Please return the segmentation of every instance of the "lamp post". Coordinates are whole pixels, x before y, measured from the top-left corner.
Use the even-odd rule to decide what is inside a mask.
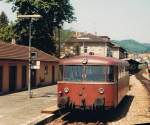
[[[31,35],[32,37],[31,32],[32,26],[31,28],[32,20],[33,19],[38,19],[42,17],[43,16],[34,14],[32,15],[18,15],[17,18],[22,19],[30,19],[29,26],[29,51],[28,52],[29,56],[28,54],[29,67],[28,72],[29,72],[28,76],[29,74],[28,79],[28,90],[29,98],[32,98],[31,87]]]
[[[61,36],[61,27],[59,27],[58,30],[58,34],[59,42],[58,47],[59,45],[59,54],[58,55],[60,59],[60,48]]]

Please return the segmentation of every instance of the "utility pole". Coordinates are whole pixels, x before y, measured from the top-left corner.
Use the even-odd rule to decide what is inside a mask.
[[[59,34],[58,38],[59,36],[59,56],[60,58],[61,47],[61,43],[60,45],[61,39],[61,28],[60,26],[58,30],[59,30],[58,36]]]
[[[29,98],[32,98],[31,87],[31,38],[32,37],[31,34],[32,36],[31,31],[32,26],[31,28],[32,24],[32,19],[30,19],[29,26],[29,48],[28,46],[29,50],[29,54],[28,52],[29,56],[29,72],[28,76],[29,74],[28,78],[29,76],[28,86]]]
[[[42,17],[41,15],[37,15],[33,14],[34,15],[18,15],[17,18],[22,19],[29,19],[30,20],[29,25],[29,47],[27,48],[29,48],[28,52],[29,50],[28,55],[29,69],[28,70],[29,74],[28,75],[28,90],[29,98],[32,98],[31,87],[31,45],[32,31],[32,19],[38,19]]]

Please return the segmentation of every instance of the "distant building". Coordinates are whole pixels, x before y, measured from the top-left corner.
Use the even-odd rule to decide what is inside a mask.
[[[142,63],[143,62],[145,62],[150,63],[150,53],[130,53],[128,56],[128,57],[138,61]]]
[[[77,34],[76,36],[72,37],[66,41],[65,40],[64,51],[64,56],[69,56],[78,55],[86,53],[90,54],[89,53],[103,56],[108,57],[112,57],[120,59],[125,58],[126,58],[127,54],[127,51],[124,49],[120,47],[113,44],[108,36],[98,36],[91,34],[83,34],[82,32],[82,35]]]
[[[140,63],[137,61],[133,59],[127,58],[125,59],[124,60],[128,61],[129,65],[129,72],[130,74],[134,74],[138,72]]]
[[[65,42],[65,53],[68,54],[74,55],[78,55],[86,53],[91,53],[98,54],[102,56],[112,56],[111,51],[111,46],[112,46],[114,45],[110,42],[110,38],[106,36],[97,36],[90,34],[85,34],[87,35],[83,35],[79,37],[73,37],[66,41]]]
[[[113,45],[111,49],[112,51],[112,55],[114,58],[123,59],[128,57],[128,55],[127,51],[123,48],[119,46],[115,45],[114,46]]]
[[[27,46],[18,45],[14,44],[11,44],[0,42],[0,93],[3,93],[12,91],[16,91],[24,89],[26,89],[28,84],[28,70],[29,66],[28,57],[29,55]],[[33,47],[32,46],[31,51],[36,53],[37,59],[34,60],[38,61],[38,63],[37,67],[39,67],[39,69],[32,69],[31,74],[31,86],[34,87],[52,84],[56,82],[58,78],[58,59],[55,57],[48,54]]]

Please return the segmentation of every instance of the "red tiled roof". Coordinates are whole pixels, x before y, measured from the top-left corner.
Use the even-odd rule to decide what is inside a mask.
[[[29,51],[27,46],[19,45],[15,44],[11,44],[3,42],[0,41],[0,59],[7,59],[22,60],[28,60],[29,53],[28,55],[28,53]],[[37,60],[42,61],[53,61],[57,62],[58,60],[59,59],[42,51],[33,47],[31,47],[31,51],[33,51],[38,53],[38,57]]]

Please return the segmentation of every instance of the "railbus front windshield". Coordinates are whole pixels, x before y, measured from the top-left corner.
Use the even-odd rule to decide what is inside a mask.
[[[62,76],[62,80],[67,81],[78,81],[76,82],[82,81],[86,81],[93,82],[91,81],[99,82],[103,82],[108,81],[113,82],[114,80],[114,67],[112,66],[95,65],[85,65],[87,66],[81,65],[66,65],[61,68]]]
[[[83,70],[82,66],[64,66],[63,69],[63,79],[66,81],[82,81],[82,74]]]

